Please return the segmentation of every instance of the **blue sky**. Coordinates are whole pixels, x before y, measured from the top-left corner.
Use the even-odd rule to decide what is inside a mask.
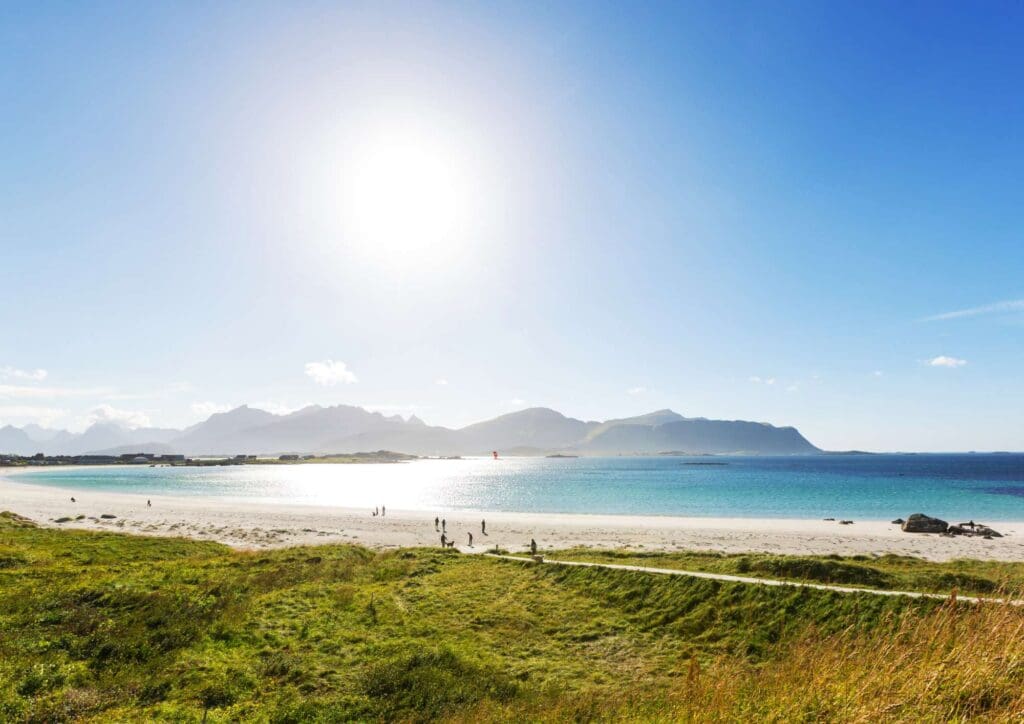
[[[536,404],[590,420],[670,407],[686,415],[761,420],[798,426],[814,443],[833,449],[912,450],[1024,449],[1024,93],[1024,9],[1012,3],[444,3],[198,3],[52,4],[4,3],[0,20],[0,422],[79,428],[98,418],[179,427],[243,402],[279,410],[347,402],[454,426]]]

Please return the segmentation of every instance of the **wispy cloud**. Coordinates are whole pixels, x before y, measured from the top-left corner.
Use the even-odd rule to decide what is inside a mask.
[[[928,365],[933,367],[958,368],[967,365],[967,360],[949,356],[941,355],[927,361]]]
[[[447,386],[449,385],[449,381],[444,378],[440,378],[435,381],[435,385],[442,386]]]
[[[27,422],[35,423],[48,428],[55,422],[67,416],[68,410],[50,407],[27,405],[8,405],[0,407],[0,424],[5,424],[9,422],[16,422],[20,424]]]
[[[525,407],[529,404],[526,400],[519,398],[511,398],[513,399],[504,400],[500,402],[500,406],[507,408],[518,408]]]
[[[874,377],[879,378],[880,378],[884,376],[884,372],[880,370],[876,370],[872,373]]]
[[[151,389],[131,392],[127,391],[112,391],[103,395],[106,399],[111,400],[124,401],[158,399],[165,399],[172,398],[182,393],[186,393],[192,391],[192,385],[187,382],[175,382],[168,385]]]
[[[759,376],[749,376],[749,381],[755,384],[775,385],[776,379],[772,377],[763,378]]]
[[[642,386],[635,386],[637,387],[632,387],[626,390],[627,394],[634,396],[643,394],[647,392],[647,388]]]
[[[357,378],[344,362],[327,359],[323,361],[310,362],[305,364],[305,374],[318,384],[325,386],[333,386],[340,383],[349,384],[357,382]]]
[[[48,373],[45,369],[24,370],[9,366],[0,367],[0,379],[13,379],[40,382],[46,379]]]
[[[942,313],[926,317],[922,321],[940,321],[997,314],[1005,314],[1017,312],[1024,312],[1024,299],[1017,299],[1013,300],[1006,300],[990,304]]]
[[[18,385],[0,384],[0,399],[49,399],[73,397],[104,397],[114,393],[111,388],[100,387],[86,388],[25,385]]]

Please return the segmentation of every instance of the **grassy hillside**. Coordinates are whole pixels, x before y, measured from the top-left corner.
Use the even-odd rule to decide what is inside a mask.
[[[687,720],[879,718],[935,719],[974,715],[1009,719],[1024,707],[1024,612],[1008,606],[955,606],[939,602],[751,586],[614,571],[526,565],[424,548],[381,553],[350,546],[329,546],[244,554],[210,543],[40,529],[7,514],[0,518],[0,721],[112,720],[248,721],[429,720]]]

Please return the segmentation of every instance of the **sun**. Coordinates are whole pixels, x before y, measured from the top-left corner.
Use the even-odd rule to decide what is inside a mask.
[[[405,128],[378,131],[358,144],[345,164],[341,211],[346,239],[361,253],[397,266],[425,265],[448,258],[467,242],[474,220],[476,191],[471,180],[472,172],[463,149],[437,135]]]

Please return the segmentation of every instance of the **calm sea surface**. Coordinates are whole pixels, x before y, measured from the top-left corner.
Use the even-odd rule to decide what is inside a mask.
[[[887,519],[920,511],[949,519],[1024,520],[1024,454],[1000,455],[917,455],[770,457],[630,457],[558,459],[517,458],[416,461],[404,464],[354,465],[281,465],[225,467],[124,467],[69,470],[45,469],[16,476],[22,482],[70,488],[158,495],[206,495],[266,502],[371,507],[382,504],[395,509],[447,510],[466,509],[503,511],[750,517],[778,517]]]

